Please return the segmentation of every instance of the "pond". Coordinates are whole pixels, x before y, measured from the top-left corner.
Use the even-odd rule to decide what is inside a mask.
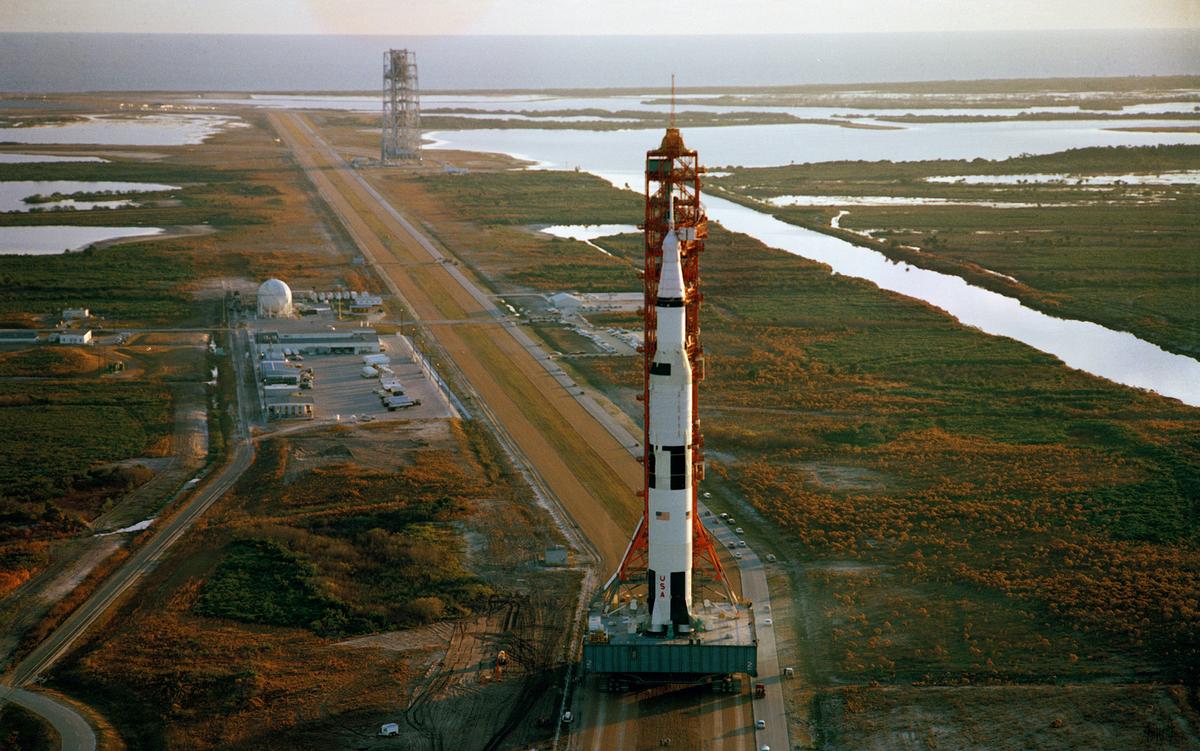
[[[154,227],[103,227],[47,226],[13,227],[0,227],[0,255],[53,255],[82,249],[94,243],[117,238],[151,236],[163,233],[165,229]]]
[[[89,181],[0,181],[0,212],[28,212],[36,209],[45,210],[112,208],[128,205],[134,202],[124,194],[177,190],[178,186],[150,183]],[[76,200],[69,198],[53,201],[25,202],[26,198],[34,196],[70,195],[77,193],[102,193],[121,194],[90,200]]]
[[[12,142],[26,144],[90,144],[168,146],[198,144],[228,127],[245,126],[238,118],[221,115],[175,114],[155,114],[136,116],[114,116],[90,115],[81,120],[52,125],[25,127],[0,127],[0,142]]]

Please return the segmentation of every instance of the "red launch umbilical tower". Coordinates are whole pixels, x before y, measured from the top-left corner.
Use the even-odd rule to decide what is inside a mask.
[[[668,231],[672,202],[675,225],[680,241],[679,247],[684,284],[686,353],[692,369],[692,464],[694,475],[692,484],[693,552],[694,564],[705,560],[732,600],[734,595],[724,574],[715,545],[700,519],[697,507],[698,486],[704,475],[703,441],[698,410],[699,383],[704,379],[704,356],[700,341],[699,313],[702,300],[699,260],[707,234],[707,219],[701,201],[700,167],[697,152],[686,147],[672,112],[671,122],[659,147],[647,152],[645,167],[645,189],[643,294],[644,333],[643,360],[643,454],[640,460],[643,466],[643,515],[620,565],[609,584],[635,581],[646,571],[648,558],[649,475],[651,443],[649,394],[650,370],[656,351],[657,312],[656,302],[662,258],[663,241]]]

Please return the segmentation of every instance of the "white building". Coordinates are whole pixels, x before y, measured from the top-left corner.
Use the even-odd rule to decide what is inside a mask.
[[[86,308],[65,308],[62,313],[62,318],[65,320],[78,320],[90,317],[90,310]]]
[[[286,283],[278,279],[269,279],[260,285],[257,294],[257,311],[260,318],[290,317],[293,313],[292,304],[292,292]]]
[[[92,330],[66,330],[59,333],[58,340],[60,344],[81,345],[90,345],[93,340]]]

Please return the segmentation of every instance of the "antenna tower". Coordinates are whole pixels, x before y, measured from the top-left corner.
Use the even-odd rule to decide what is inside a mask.
[[[385,162],[400,160],[419,160],[421,139],[418,78],[415,52],[405,49],[385,51],[383,59],[383,101],[381,159]]]

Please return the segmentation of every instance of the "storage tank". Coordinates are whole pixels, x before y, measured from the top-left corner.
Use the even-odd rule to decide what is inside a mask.
[[[260,285],[257,294],[257,300],[258,316],[267,318],[282,317],[289,317],[292,313],[292,292],[286,283],[278,279],[269,279]]]

